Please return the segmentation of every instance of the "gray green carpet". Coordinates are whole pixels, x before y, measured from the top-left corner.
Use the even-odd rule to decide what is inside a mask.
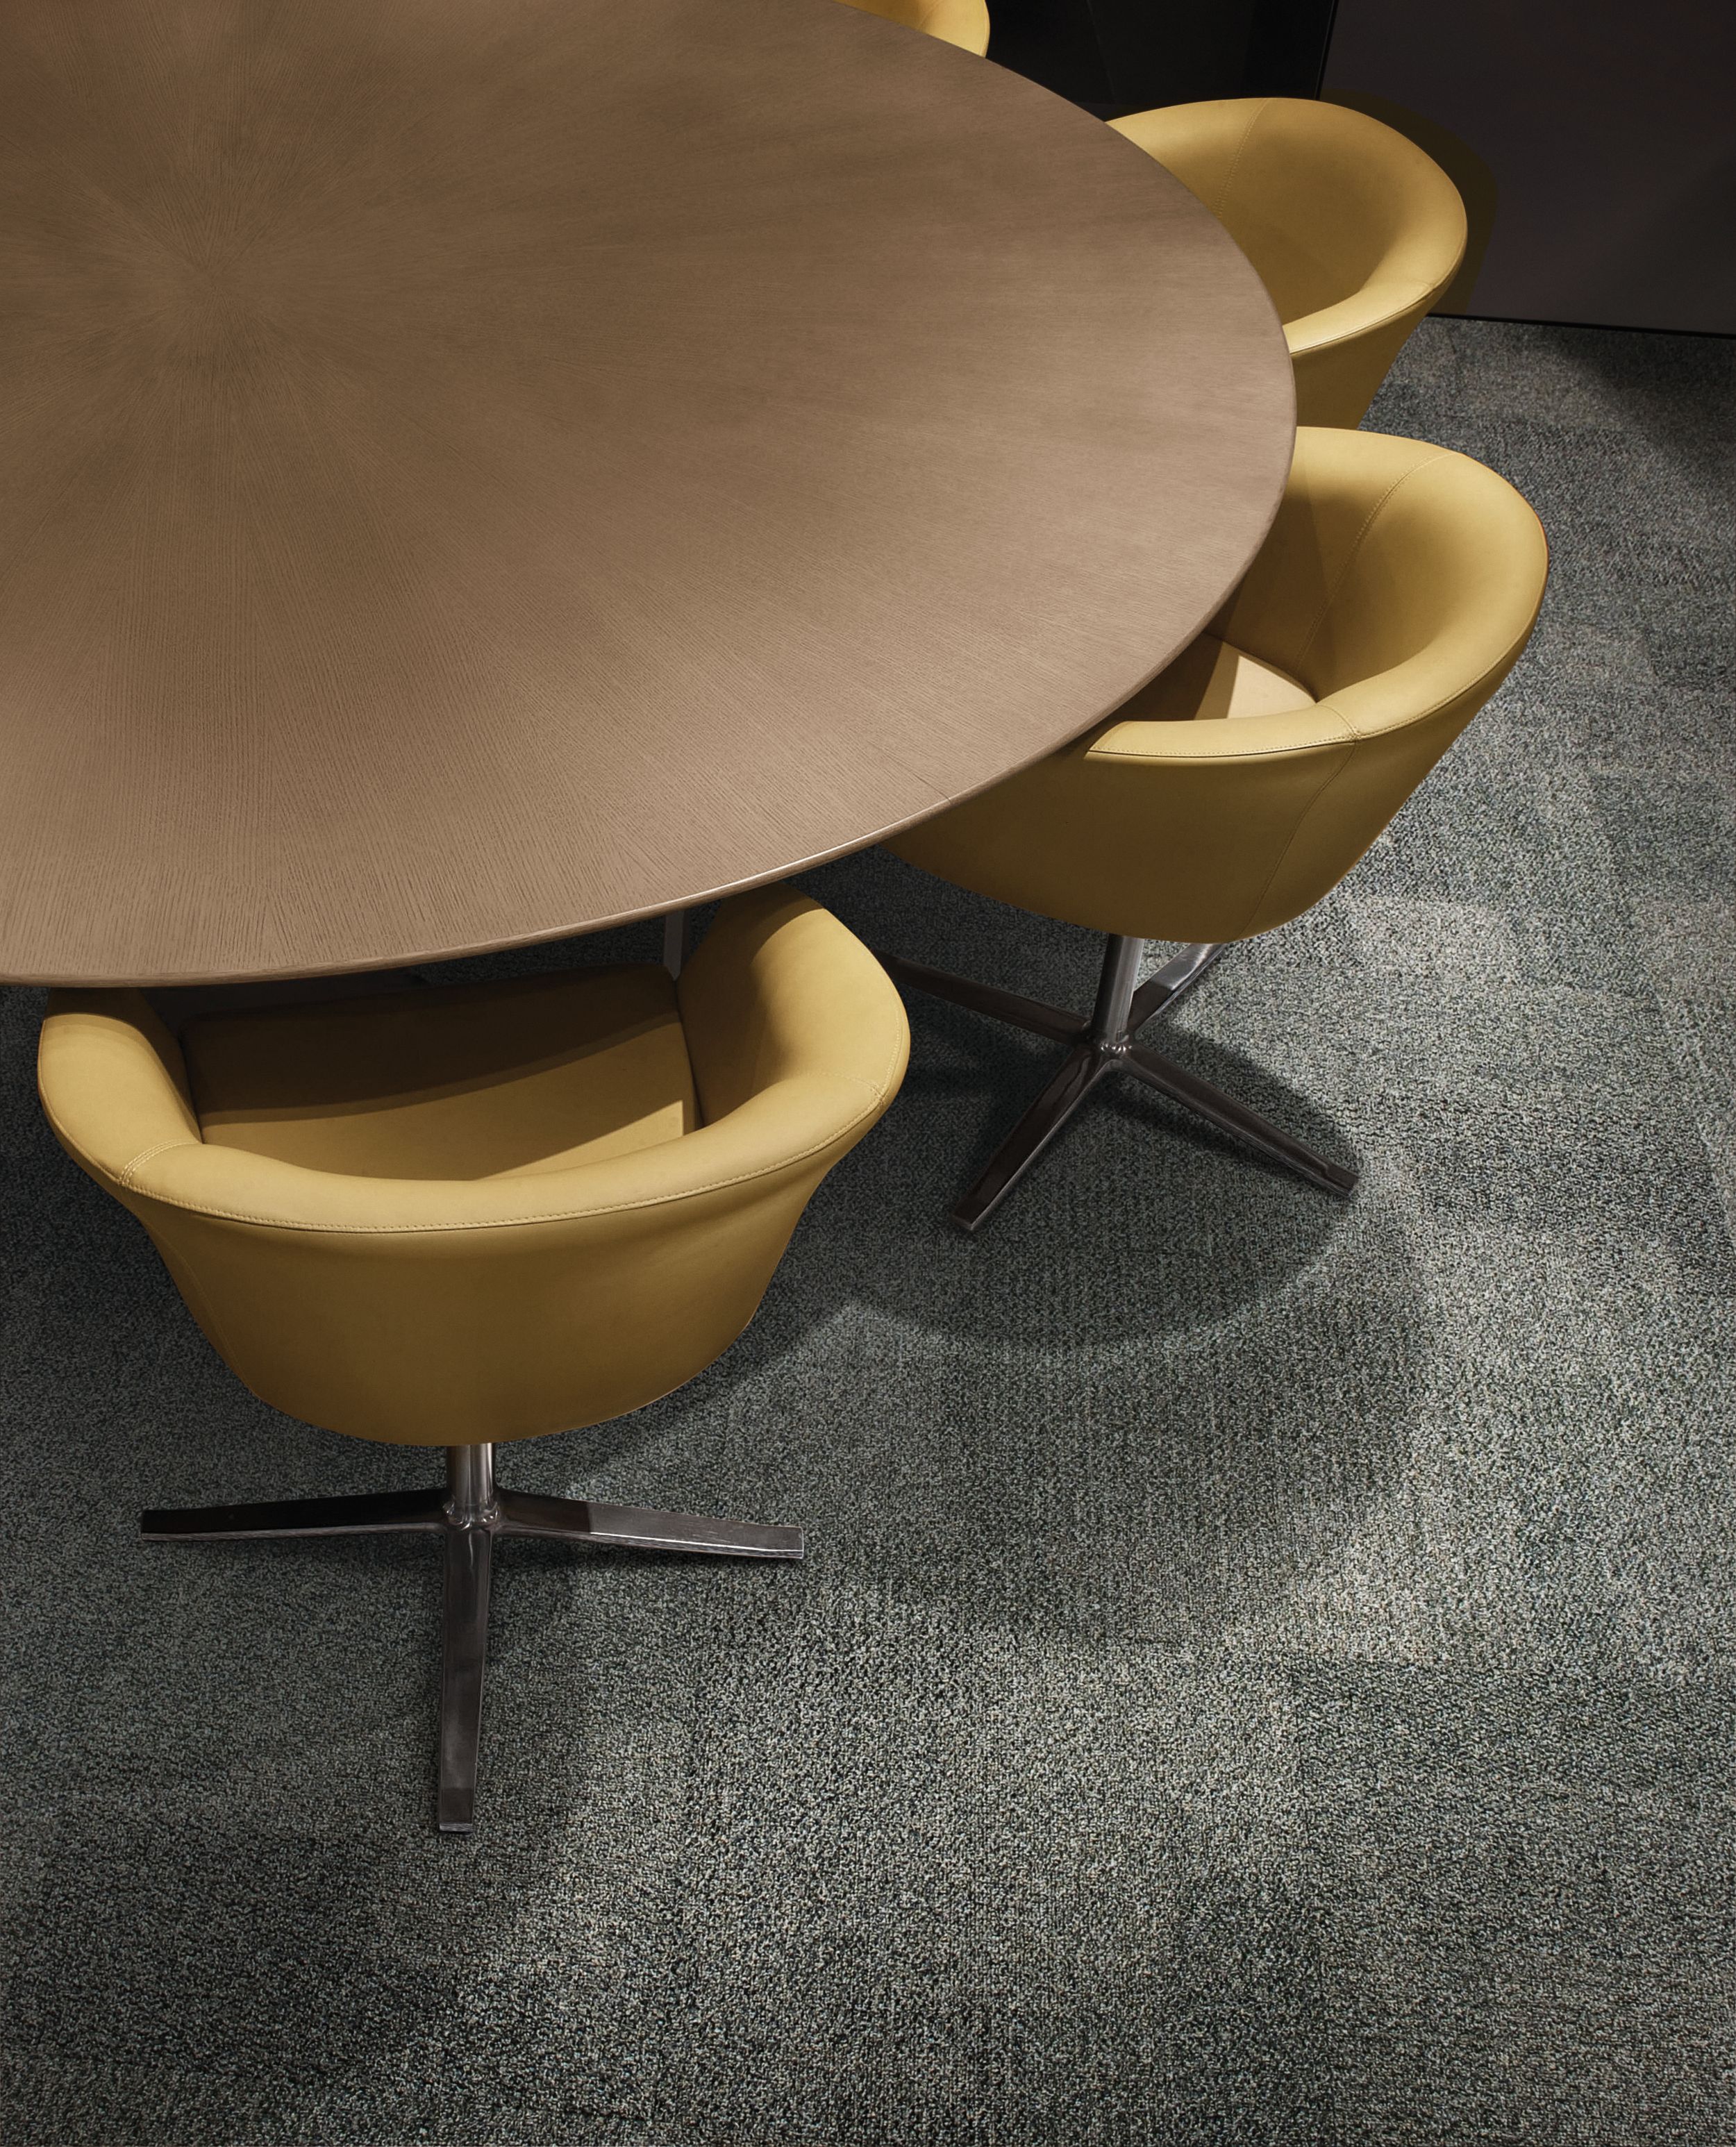
[[[255,1404],[206,1349],[135,1226],[72,1171],[38,1126],[29,1083],[38,995],[4,1001],[5,1563],[0,2134],[10,2147],[735,2143],[1709,2142],[1732,2139],[1736,1299],[1736,734],[1728,603],[1736,343],[1433,322],[1406,351],[1373,422],[1471,450],[1520,484],[1553,534],[1555,578],[1533,652],[1377,850],[1319,913],[1228,961],[1188,1009],[1178,1050],[1364,1171],[1348,1208],[1252,1165],[1131,1093],[1095,1108],[979,1242],[948,1232],[945,1201],[1039,1079],[1044,1053],[963,1014],[918,1005],[912,1076],[893,1115],[822,1189],[750,1334],[690,1390],[616,1427],[512,1451],[518,1483],[808,1524],[805,1569],[723,1568],[508,1546],[498,1584],[480,1831],[466,1844],[430,1831],[438,1576],[414,1539],[175,1551],[134,1541],[138,1508],[420,1481],[434,1459],[312,1433]],[[1088,938],[965,898],[874,856],[815,874],[813,888],[875,941],[1081,1003],[1092,987]],[[649,950],[643,931],[576,953]]]

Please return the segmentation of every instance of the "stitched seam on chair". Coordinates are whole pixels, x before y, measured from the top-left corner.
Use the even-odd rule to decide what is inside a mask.
[[[1500,657],[1486,667],[1470,684],[1443,695],[1433,703],[1405,717],[1401,724],[1372,731],[1358,727],[1335,703],[1334,695],[1315,705],[1318,709],[1329,711],[1345,728],[1346,736],[1193,757],[1093,746],[1088,757],[1118,758],[1175,768],[1198,766],[1223,766],[1244,759],[1333,750],[1340,746],[1368,741],[1427,721],[1456,700],[1480,690],[1485,681],[1503,677],[1526,645],[1535,626],[1535,617],[1523,633],[1512,641]]]
[[[1266,98],[1260,100],[1249,118],[1242,137],[1233,156],[1217,202],[1208,205],[1221,222],[1223,208],[1228,203],[1241,161],[1255,128],[1272,101]]]
[[[1309,740],[1301,743],[1279,744],[1239,751],[1197,756],[1169,755],[1163,753],[1093,748],[1092,758],[1124,758],[1131,762],[1173,769],[1234,765],[1248,759],[1297,755],[1318,751],[1329,751],[1358,741],[1363,734],[1347,726],[1347,733],[1333,738]]]
[[[1433,703],[1406,716],[1401,724],[1370,731],[1358,727],[1336,705],[1333,695],[1315,706],[1331,713],[1344,728],[1344,734],[1336,738],[1222,752],[1207,756],[1181,756],[1152,751],[1136,751],[1106,747],[1092,747],[1088,758],[1119,758],[1173,768],[1229,765],[1245,759],[1328,751],[1388,735],[1393,728],[1403,729],[1426,722],[1455,701],[1479,690],[1486,681],[1504,676],[1528,643],[1534,622],[1469,684],[1443,695]]]
[[[1384,327],[1403,318],[1422,299],[1433,298],[1445,285],[1429,286],[1418,282],[1413,294],[1403,303],[1319,343],[1309,344],[1304,350],[1292,354],[1306,358],[1357,342],[1373,330]],[[1308,321],[1332,308],[1323,308],[1285,323],[1287,334],[1304,328]]]
[[[1343,727],[1340,736],[1308,739],[1298,743],[1279,743],[1259,748],[1232,748],[1203,756],[1173,754],[1158,750],[1122,748],[1107,746],[1092,746],[1084,758],[1118,758],[1171,768],[1232,765],[1250,758],[1275,757],[1333,749],[1357,741],[1363,735],[1335,708],[1329,711]],[[1328,707],[1330,702],[1315,704],[1316,708]]]
[[[1436,460],[1446,458],[1448,450],[1440,450],[1407,469],[1392,482],[1369,510],[1350,548],[1293,663],[1288,668],[1298,673],[1301,663],[1320,631],[1373,525],[1397,492],[1407,483]]]
[[[172,1149],[203,1144],[183,1136],[163,1140],[138,1153],[116,1174],[116,1182],[130,1190],[142,1190],[137,1184],[134,1174],[153,1157]]]
[[[1371,741],[1426,722],[1454,702],[1479,691],[1487,681],[1501,678],[1511,668],[1526,645],[1536,623],[1534,618],[1523,633],[1516,638],[1498,660],[1485,668],[1471,683],[1445,694],[1425,708],[1405,718],[1402,723],[1374,731],[1358,728],[1335,709],[1350,728],[1353,743]],[[1480,702],[1472,713],[1478,713],[1484,703]]]
[[[765,1169],[742,1173],[679,1193],[540,1214],[508,1216],[462,1222],[378,1224],[307,1222],[192,1203],[133,1184],[129,1189],[163,1204],[193,1214],[328,1236],[365,1236],[393,1234],[440,1235],[486,1229],[511,1229],[672,1205],[778,1174],[826,1151],[887,1105],[885,1089],[858,1077],[840,1077],[870,1090],[873,1101],[838,1133]],[[164,1147],[198,1144],[165,1143]]]

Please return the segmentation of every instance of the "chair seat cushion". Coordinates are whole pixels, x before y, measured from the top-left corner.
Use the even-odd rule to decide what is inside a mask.
[[[181,1040],[204,1141],[275,1158],[308,1169],[365,1177],[455,1180],[523,1176],[594,1161],[678,1139],[700,1122],[673,980],[660,966],[609,967],[499,983],[396,990],[318,1004],[205,1017],[189,1024]]]
[[[1131,722],[1216,720],[1272,715],[1315,706],[1314,698],[1296,680],[1278,668],[1208,633],[1203,633],[1163,671],[1117,710],[1106,728]]]
[[[1272,868],[1261,850],[1260,822],[1238,811],[1238,797],[1253,796],[1238,757],[1238,733],[1253,738],[1286,721],[1306,721],[1318,703],[1300,683],[1273,663],[1213,633],[1204,633],[1089,734],[974,798],[887,840],[893,853],[947,880],[1036,913],[1095,929],[1134,937],[1187,941],[1232,938]],[[1198,769],[1221,762],[1228,771],[1198,778]],[[1179,753],[1189,767],[1178,775],[1172,757]],[[1198,930],[1201,919],[1232,929]],[[1318,773],[1303,778],[1318,788]]]

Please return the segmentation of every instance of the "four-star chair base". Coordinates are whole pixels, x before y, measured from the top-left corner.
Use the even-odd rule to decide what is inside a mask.
[[[143,1513],[141,1535],[153,1541],[211,1541],[313,1535],[411,1532],[438,1533],[443,1537],[444,1583],[438,1819],[441,1832],[460,1834],[473,1831],[493,1546],[497,1536],[533,1536],[601,1548],[620,1547],[723,1556],[800,1560],[805,1553],[803,1530],[516,1492],[495,1484],[492,1444],[449,1447],[446,1488]]]
[[[1137,982],[1144,941],[1113,934],[1108,939],[1095,1007],[1090,1018],[884,953],[879,958],[896,981],[1072,1047],[1068,1056],[952,1212],[953,1222],[973,1232],[995,1210],[1100,1082],[1118,1072],[1138,1079],[1323,1190],[1347,1196],[1356,1183],[1357,1173],[1322,1157],[1238,1101],[1134,1040],[1140,1028],[1158,1013],[1169,1012],[1227,950],[1223,944],[1189,945],[1141,986]]]

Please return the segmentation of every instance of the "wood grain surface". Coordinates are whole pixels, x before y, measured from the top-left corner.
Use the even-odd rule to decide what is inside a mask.
[[[862,846],[1053,748],[1108,712],[1189,638],[1245,567],[1276,508],[1293,437],[1290,368],[1270,304],[1239,254],[1193,198],[1123,138],[1028,82],[950,47],[828,0],[11,0],[0,16],[0,975],[23,981],[189,983],[363,968],[528,942],[660,911]]]

